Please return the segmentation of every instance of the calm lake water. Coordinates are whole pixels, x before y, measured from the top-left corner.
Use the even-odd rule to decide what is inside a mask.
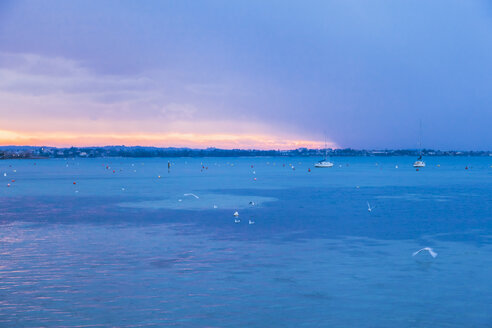
[[[326,169],[314,169],[316,158],[183,158],[163,159],[135,158],[20,160],[0,160],[0,327],[78,326],[280,327],[492,327],[492,157],[426,157],[427,167],[417,171],[411,166],[415,158],[405,157],[331,158],[337,166]],[[414,257],[412,253],[424,247],[432,247],[439,255],[434,259],[425,251]],[[168,173],[168,159],[173,163]],[[366,202],[374,208],[370,213]]]

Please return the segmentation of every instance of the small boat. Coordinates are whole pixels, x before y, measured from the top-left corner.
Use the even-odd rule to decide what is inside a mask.
[[[423,161],[422,154],[422,125],[420,121],[420,129],[419,148],[419,158],[414,162],[413,167],[418,168],[422,168],[426,166],[425,162]]]
[[[319,168],[324,168],[333,167],[334,165],[335,164],[327,160],[327,152],[326,141],[326,137],[325,139],[325,155],[324,159],[314,164],[314,167]]]
[[[422,160],[422,156],[420,155],[418,159],[414,162],[413,167],[420,168],[425,167],[426,165],[424,161]]]
[[[314,167],[318,168],[322,168],[333,167],[334,165],[333,163],[325,160],[322,160],[318,162],[319,163],[314,164]]]

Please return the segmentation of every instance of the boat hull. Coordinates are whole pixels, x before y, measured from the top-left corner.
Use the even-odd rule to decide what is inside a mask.
[[[329,162],[320,162],[313,165],[317,168],[326,168],[333,167],[334,165],[333,163]]]

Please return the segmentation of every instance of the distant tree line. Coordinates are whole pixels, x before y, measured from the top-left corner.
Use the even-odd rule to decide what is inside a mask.
[[[259,150],[206,148],[208,149],[174,148],[143,147],[135,146],[131,147],[121,146],[91,147],[81,147],[59,148],[53,147],[5,146],[0,148],[0,159],[23,159],[46,158],[57,158],[80,157],[84,158],[107,157],[244,157],[267,156],[284,156],[288,157],[301,156],[324,156],[326,150],[322,149],[316,149],[300,148],[292,150]],[[418,150],[359,150],[348,148],[343,149],[327,149],[328,156],[418,156]],[[421,151],[424,156],[492,156],[492,151],[443,151],[437,150],[425,149]]]

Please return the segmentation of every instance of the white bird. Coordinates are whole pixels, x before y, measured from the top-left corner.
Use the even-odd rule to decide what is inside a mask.
[[[249,222],[250,226],[252,224],[255,224],[255,221],[252,221],[250,218]]]
[[[236,211],[233,215],[236,217],[240,216],[238,215],[240,214]]]
[[[251,202],[250,200],[249,205],[254,206],[255,206],[255,204],[252,200]]]
[[[198,199],[200,198],[196,195],[192,193],[187,193],[183,195],[186,196],[192,196],[196,198],[197,199]]]
[[[412,256],[416,256],[418,254],[423,251],[428,251],[430,255],[434,258],[436,258],[438,254],[437,253],[433,251],[433,249],[429,247],[424,247],[426,248],[423,248],[413,253]]]
[[[376,207],[370,207],[372,206],[368,203],[370,202],[367,202],[368,210],[368,212],[372,212],[372,210]]]
[[[234,222],[236,223],[240,223],[240,219],[235,219]]]
[[[213,208],[216,209],[219,207],[217,205],[213,205]]]

